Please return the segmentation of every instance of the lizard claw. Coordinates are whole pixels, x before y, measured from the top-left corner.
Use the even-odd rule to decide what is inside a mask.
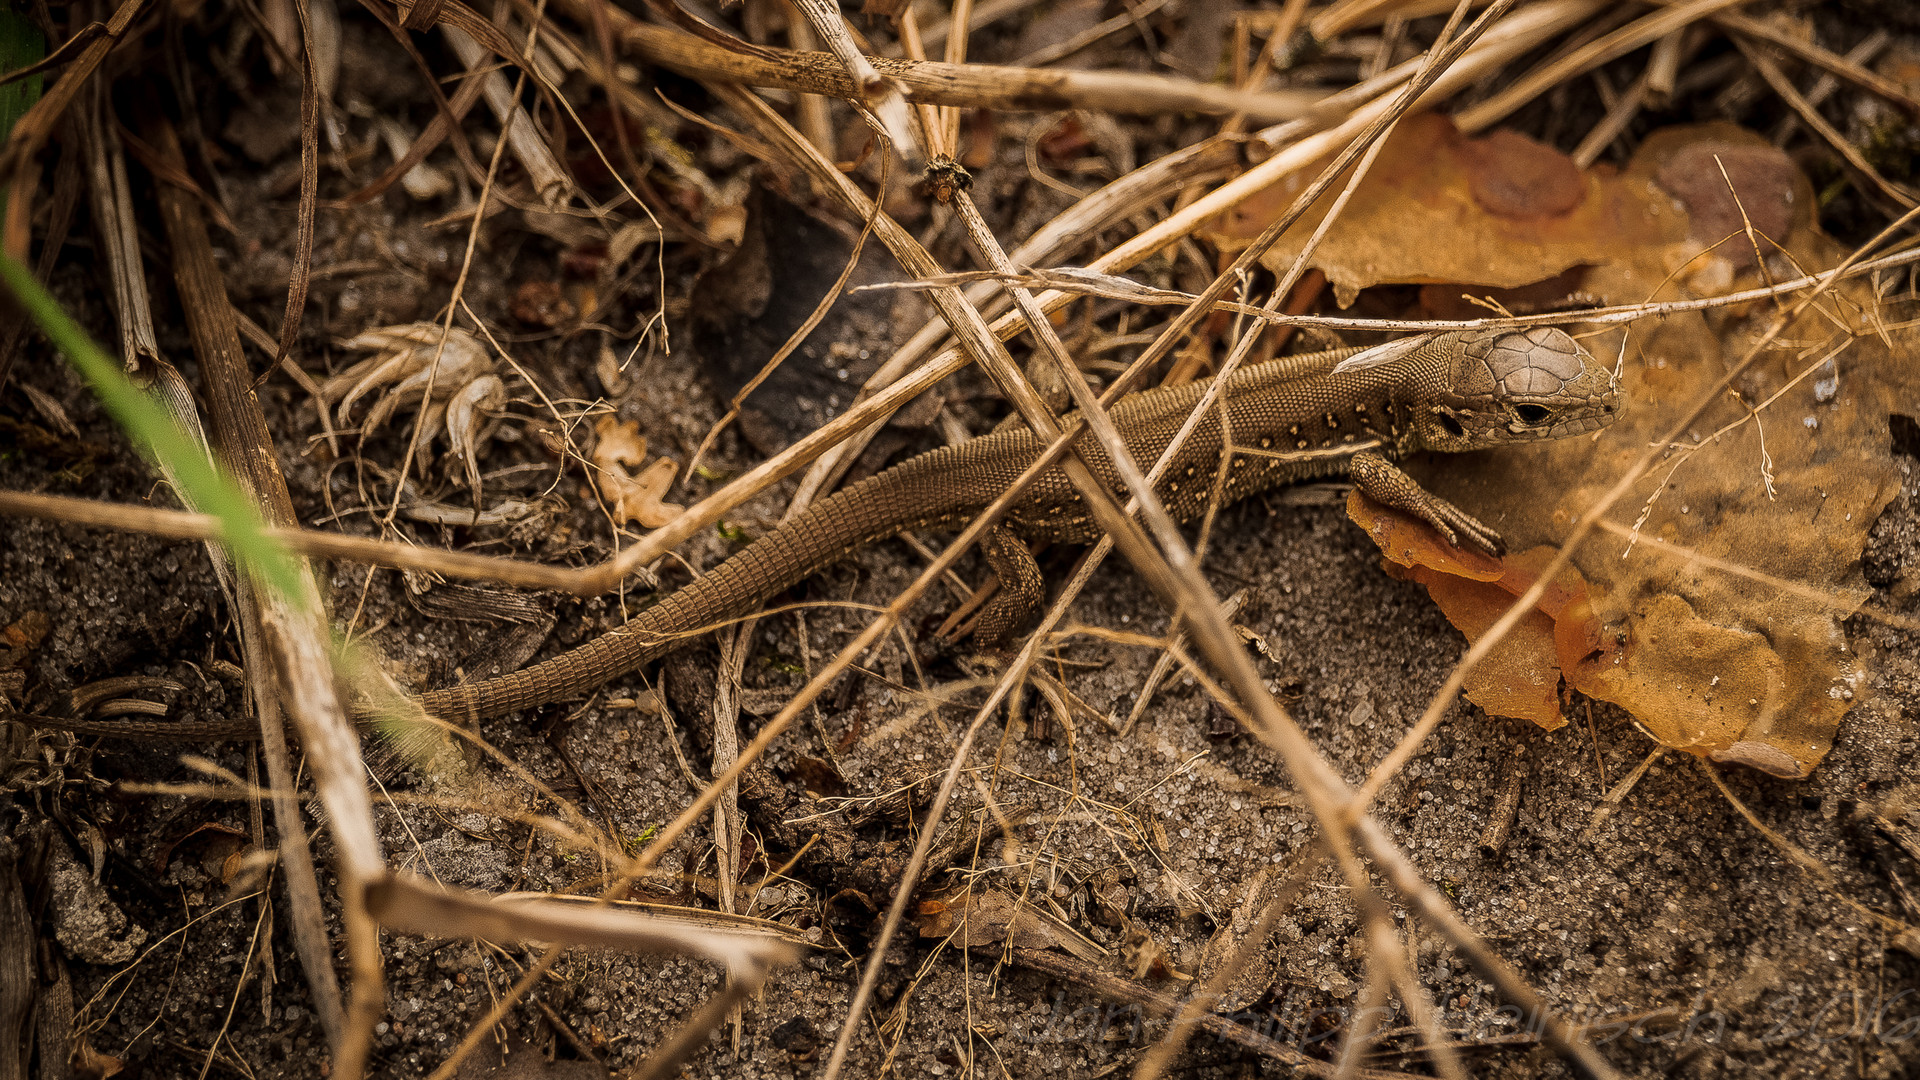
[[[1504,542],[1497,532],[1453,505],[1434,497],[1433,515],[1422,514],[1423,519],[1436,528],[1456,548],[1474,548],[1494,558],[1502,557],[1505,552]]]
[[[1350,466],[1351,475],[1357,487],[1375,501],[1413,515],[1433,527],[1455,547],[1473,547],[1495,558],[1504,554],[1504,545],[1497,532],[1454,505],[1424,489],[1410,476],[1379,455],[1368,450],[1354,456]]]

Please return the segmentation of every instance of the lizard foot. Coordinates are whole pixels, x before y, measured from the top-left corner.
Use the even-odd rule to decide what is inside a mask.
[[[1410,476],[1373,451],[1363,451],[1353,457],[1350,468],[1354,484],[1370,498],[1382,504],[1411,514],[1430,525],[1456,547],[1472,547],[1496,558],[1504,554],[1504,543],[1496,531],[1451,503],[1429,492]]]

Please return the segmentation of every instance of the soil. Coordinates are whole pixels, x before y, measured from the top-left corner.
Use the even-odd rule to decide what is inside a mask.
[[[1660,754],[1616,805],[1606,797],[1654,748],[1618,708],[1576,700],[1571,725],[1549,733],[1460,703],[1378,800],[1374,815],[1469,924],[1628,1075],[1905,1077],[1920,1069],[1920,960],[1863,908],[1913,922],[1920,883],[1920,633],[1859,616],[1846,629],[1873,674],[1824,763],[1802,782],[1725,769],[1724,782],[1767,832],[1742,816],[1690,755]],[[55,1077],[62,1015],[85,1020],[84,1043],[136,1076],[325,1076],[328,1049],[288,934],[277,875],[264,903],[241,864],[255,826],[248,803],[129,791],[132,783],[199,784],[212,768],[256,776],[252,748],[86,739],[7,729],[3,860],[16,864],[38,936],[40,1063]],[[1039,696],[990,720],[944,825],[951,860],[923,883],[922,898],[962,880],[1032,898],[1090,941],[1101,969],[1178,996],[1238,943],[1258,906],[1315,848],[1317,830],[1279,758],[1177,672],[1130,731],[1095,719],[1127,717],[1159,653],[1079,636],[1047,668],[1091,711],[1056,717]],[[713,1034],[685,1074],[745,1078],[814,1075],[833,1042],[921,818],[877,809],[849,833],[852,857],[811,856],[777,879],[825,794],[867,801],[939,774],[981,691],[926,714],[914,695],[967,678],[989,661],[929,643],[953,597],[941,593],[874,654],[772,751],[751,788],[741,910],[794,926],[816,946]],[[1383,573],[1378,551],[1329,498],[1260,498],[1222,513],[1204,562],[1217,593],[1247,592],[1240,615],[1268,684],[1343,776],[1358,783],[1420,714],[1466,646],[1419,588]],[[0,519],[0,627],[45,627],[14,690],[30,711],[54,711],[72,690],[109,677],[140,676],[176,720],[246,715],[233,618],[201,545],[20,518]],[[914,934],[895,943],[845,1075],[1098,1077],[1128,1072],[1165,1025],[1068,981]],[[526,283],[564,280],[565,248],[507,213],[488,223],[465,293],[473,310],[520,330],[507,345],[555,401],[602,402],[682,463],[724,411],[739,357],[697,354],[698,276],[725,253],[671,242],[662,261],[673,342],[607,380],[600,350],[623,352],[663,296],[649,270],[598,321],[614,332],[543,332],[509,315]],[[479,735],[621,842],[635,845],[685,806],[710,758],[715,646],[703,642],[655,671],[612,683],[596,696],[482,724]],[[460,1076],[598,1076],[630,1070],[723,984],[720,969],[687,959],[574,950],[483,1042]],[[521,820],[554,807],[498,763],[477,757],[458,781],[375,753],[376,792],[459,794],[470,810],[381,803],[379,835],[393,866],[482,891],[592,892],[608,866]],[[302,364],[319,375],[356,360],[331,343],[371,326],[434,315],[463,259],[467,225],[395,192],[356,210],[321,213],[315,266],[370,269],[317,276],[301,339]],[[1365,993],[1366,947],[1347,884],[1328,869],[1312,875],[1220,1009],[1314,1058],[1331,1059]],[[131,503],[168,498],[70,367],[35,339],[0,390],[0,487]],[[539,952],[538,946],[388,935],[374,1073],[408,1078],[432,1072]],[[215,236],[241,310],[277,326],[293,238],[289,171],[299,153],[255,113],[294,125],[298,95],[266,94],[246,104],[205,86],[234,233]],[[416,542],[581,565],[607,557],[616,540],[577,467],[558,480],[557,428],[523,383],[483,462],[492,498],[557,495],[565,504],[533,529],[402,526]],[[398,574],[336,563],[323,574],[335,620],[411,687],[440,686],[512,644],[513,624],[432,616]],[[307,395],[277,375],[259,393],[301,521],[371,536],[406,426],[332,454]],[[1557,1076],[1568,1068],[1399,894],[1376,882],[1474,1076]],[[871,309],[818,333],[796,360],[816,377],[720,440],[677,500],[691,503],[789,437],[792,411],[811,424],[845,405],[831,390],[901,315]],[[741,740],[865,623],[857,605],[763,618],[745,669]],[[1026,178],[1026,117],[1008,117],[977,189],[996,226],[1018,236],[1069,201]],[[1913,614],[1920,503],[1911,480],[1876,525],[1863,562],[1875,609]],[[908,543],[889,540],[818,576],[782,600],[885,605],[925,564]],[[1158,636],[1169,618],[1117,559],[1101,570],[1072,615],[1085,626]],[[706,826],[678,844],[642,899],[714,907],[712,832]],[[556,618],[544,657],[615,627],[647,597],[639,588],[593,601],[537,597]],[[92,258],[77,248],[59,262],[55,292],[98,338],[112,336]],[[1177,1066],[1182,1076],[1286,1074],[1246,1048],[1202,1036]],[[665,588],[738,549],[732,530],[708,532],[656,568]],[[166,352],[193,383],[199,376],[164,269],[150,267]],[[946,393],[952,417],[981,432],[1004,412],[981,379],[965,376]],[[407,63],[389,39],[348,17],[350,67],[368,73]],[[1139,161],[1211,131],[1210,124],[1129,124]],[[971,265],[951,220],[921,207],[910,224],[950,266]],[[1398,1012],[1370,1065],[1427,1075]],[[778,521],[790,483],[728,517],[754,535]],[[939,444],[931,415],[878,444],[896,455]],[[408,101],[412,86],[368,74],[371,101]],[[422,487],[454,505],[466,498],[436,462]],[[1066,578],[1077,552],[1043,553],[1049,583]],[[714,175],[753,175],[714,140]],[[57,406],[78,434],[61,434],[27,387]],[[314,847],[329,902],[331,853],[323,827]],[[1503,841],[1490,836],[1515,790],[1519,808]],[[783,284],[816,269],[782,264]]]

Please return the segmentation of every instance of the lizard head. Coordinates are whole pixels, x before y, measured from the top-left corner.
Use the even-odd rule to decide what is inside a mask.
[[[1556,328],[1537,327],[1464,333],[1453,355],[1452,371],[1446,385],[1415,410],[1415,422],[1422,445],[1433,450],[1462,451],[1511,443],[1561,438],[1606,427],[1616,419],[1621,404],[1614,374],[1568,334]]]

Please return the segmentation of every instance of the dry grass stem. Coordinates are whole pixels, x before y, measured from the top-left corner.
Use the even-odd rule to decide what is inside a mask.
[[[1007,111],[1050,111],[1073,108],[1137,115],[1190,112],[1224,116],[1243,111],[1263,124],[1304,116],[1322,95],[1297,91],[1273,91],[1245,94],[1226,88],[1172,76],[1124,72],[1048,70],[875,57],[870,59],[883,78],[899,84],[914,103]],[[767,57],[732,51],[676,30],[615,18],[620,44],[637,58],[702,81],[784,89],[858,101],[856,85],[832,54],[767,50]],[[580,16],[584,0],[561,0],[558,6]]]
[[[268,535],[298,553],[349,560],[377,566],[442,574],[450,577],[493,581],[525,588],[563,591],[585,596],[605,592],[591,572],[509,558],[486,556],[306,528],[277,527],[266,530]],[[11,514],[177,539],[216,540],[222,535],[217,521],[210,515],[56,495],[0,491],[0,514]]]
[[[1654,301],[1594,308],[1575,308],[1528,315],[1456,320],[1392,319],[1296,314],[1273,310],[1271,305],[1254,305],[1221,299],[1214,304],[1215,309],[1256,318],[1275,325],[1372,332],[1438,332],[1578,324],[1608,326],[1629,324],[1647,318],[1739,306],[1813,289],[1833,281],[1843,281],[1920,263],[1919,248],[1849,266],[1711,297],[1677,301]],[[1194,304],[1202,294],[1146,286],[1131,279],[1080,267],[1066,266],[1013,272],[973,271],[948,274],[924,281],[909,281],[863,286],[854,291],[917,291],[950,284],[1011,283],[1052,290],[1071,297],[1093,296],[1146,305],[1169,306]]]
[[[10,257],[26,262],[31,239],[31,224],[39,175],[35,161],[78,96],[91,82],[98,68],[145,7],[144,0],[122,0],[111,19],[86,43],[79,56],[72,58],[56,81],[14,121],[0,160],[0,194],[5,196],[5,219],[0,225],[0,245]]]
[[[1702,39],[1702,31],[1696,26],[1667,34],[1654,42],[1644,73],[1645,100],[1648,107],[1664,109],[1671,103],[1683,57],[1690,55]]]
[[[1103,21],[1066,39],[1026,54],[1013,61],[1011,66],[1017,68],[1037,68],[1065,59],[1111,35],[1136,25],[1162,10],[1176,0],[1144,0],[1138,6]],[[1246,93],[1247,87],[1241,83],[1241,91]]]
[[[504,139],[514,158],[526,171],[538,198],[550,209],[564,203],[573,193],[572,181],[517,98],[520,88],[495,67],[495,57],[465,30],[452,24],[442,24],[439,29],[449,45],[468,71],[468,77],[482,81],[482,94],[504,131]],[[523,69],[522,79],[531,76],[534,72]]]
[[[1862,62],[1849,57],[1843,57],[1802,39],[1770,22],[1726,10],[1712,16],[1713,23],[1747,38],[1765,42],[1876,95],[1915,117],[1920,117],[1920,100],[1899,83],[1864,67]],[[1655,0],[1662,3],[1672,3],[1676,0]]]
[[[900,154],[910,169],[918,170],[927,161],[927,150],[915,137],[901,82],[877,70],[875,64],[852,39],[838,4],[827,0],[793,0],[794,5],[803,13],[815,33],[827,44],[829,51],[844,71],[851,93],[840,95],[869,111],[878,121],[895,151]]]
[[[1826,142],[1867,186],[1901,208],[1911,209],[1920,204],[1912,192],[1903,186],[1889,181],[1842,135],[1825,118],[1796,88],[1770,56],[1761,49],[1737,38],[1736,43],[1754,69],[1807,126]]]
[[[323,603],[310,571],[297,575],[301,596],[262,593],[251,581],[242,581],[241,636],[273,788],[290,793],[295,787],[279,714],[282,706],[294,722],[313,763],[315,783],[327,811],[338,862],[342,922],[352,988],[341,1025],[329,1033],[335,1061],[349,1076],[362,1071],[383,997],[377,932],[363,909],[361,888],[386,870],[372,820],[356,735],[335,693]],[[297,520],[231,317],[232,309],[197,199],[179,187],[163,183],[157,193],[174,260],[174,274],[201,369],[212,422],[213,442],[270,524],[291,525]],[[320,896],[298,804],[290,797],[275,799],[275,814],[286,857],[295,944],[316,999],[339,1000]],[[142,123],[147,141],[173,168],[184,171],[185,159],[172,125],[156,115]]]
[[[1746,0],[1691,0],[1651,13],[1509,83],[1487,99],[1454,115],[1460,131],[1472,134],[1488,128],[1551,87],[1662,38],[1689,25]]]
[[[1584,170],[1591,166],[1607,148],[1617,140],[1640,112],[1649,98],[1650,68],[1634,81],[1625,92],[1618,95],[1610,104],[1607,112],[1569,156],[1578,167]],[[1675,35],[1669,34],[1662,42],[1672,40]]]

